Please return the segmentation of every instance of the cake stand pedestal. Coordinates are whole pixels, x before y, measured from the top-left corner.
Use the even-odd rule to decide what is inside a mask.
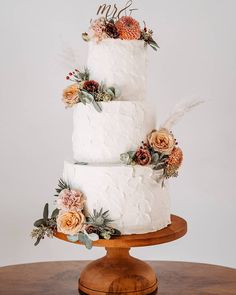
[[[171,218],[171,225],[161,230],[152,233],[131,235],[124,235],[119,237],[115,237],[110,240],[101,240],[93,242],[93,246],[104,247],[107,252],[105,256],[88,264],[82,272],[81,272],[79,280],[79,293],[83,295],[110,295],[119,294],[136,295],[157,294],[158,290],[158,280],[153,269],[145,262],[130,256],[129,251],[131,247],[139,247],[155,245],[169,242],[178,239],[186,234],[187,230],[187,222],[178,216],[172,215]],[[63,240],[68,241],[66,235],[57,232],[54,236]],[[80,244],[80,242],[75,243]]]

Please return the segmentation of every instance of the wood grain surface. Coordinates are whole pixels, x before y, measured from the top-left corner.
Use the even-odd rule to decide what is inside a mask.
[[[123,248],[138,247],[155,245],[169,242],[180,238],[186,234],[187,230],[187,222],[182,218],[175,215],[171,215],[171,224],[167,227],[161,230],[154,232],[145,234],[123,235],[119,237],[114,237],[110,240],[105,240],[101,239],[95,242],[93,242],[93,246],[99,247],[118,248]],[[63,240],[69,242],[65,234],[59,233],[55,233],[55,237]],[[78,240],[77,244],[81,244]]]
[[[78,278],[81,270],[89,263],[85,261],[78,261],[76,262],[51,262],[20,265],[4,267],[0,268],[0,295],[78,295],[77,287],[78,283]],[[218,266],[203,264],[180,262],[161,262],[150,262],[150,264],[155,270],[159,279],[159,295],[236,295],[236,269],[234,269]]]
[[[129,248],[116,248],[106,248],[107,252],[105,256],[90,263],[84,268],[80,275],[79,282],[79,289],[83,294],[96,295],[105,295],[109,294],[114,295],[121,295],[125,294],[134,295],[143,295],[156,294],[158,287],[158,279],[154,270],[148,263],[133,257],[129,253]]]

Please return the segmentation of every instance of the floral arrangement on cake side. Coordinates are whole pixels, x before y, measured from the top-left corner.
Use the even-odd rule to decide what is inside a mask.
[[[101,101],[108,102],[113,100],[119,97],[119,91],[114,87],[108,87],[103,83],[99,83],[95,80],[91,80],[89,71],[86,67],[83,72],[76,69],[69,73],[66,77],[67,80],[74,82],[74,83],[66,88],[63,92],[63,101],[67,107],[72,107],[78,103],[83,103],[84,105],[88,104],[92,104],[97,111],[99,112],[103,111],[100,103]]]
[[[178,176],[178,171],[182,164],[183,160],[183,153],[176,140],[171,130],[174,124],[188,112],[203,102],[204,101],[197,100],[183,105],[177,108],[170,116],[161,127],[157,131],[156,129],[150,132],[137,150],[125,152],[120,155],[121,162],[127,165],[138,165],[145,166],[150,165],[154,170],[158,170],[163,171],[159,178],[159,181],[162,181],[162,185],[164,185],[164,181],[169,178]]]
[[[82,192],[78,190],[73,190],[64,180],[60,179],[55,195],[57,198],[56,203],[57,207],[49,217],[49,207],[48,203],[44,206],[43,217],[34,222],[34,228],[31,234],[32,238],[36,238],[35,246],[39,244],[40,241],[46,237],[52,238],[56,232],[62,233],[66,235],[68,240],[72,242],[76,242],[79,241],[87,247],[85,248],[92,249],[92,242],[101,239],[109,239],[113,236],[119,236],[120,232],[116,229],[108,225],[113,221],[109,217],[109,211],[103,211],[102,207],[99,211],[94,209],[92,214],[85,212],[86,199]]]
[[[126,40],[143,40],[145,46],[149,45],[156,51],[159,47],[157,43],[153,38],[153,31],[147,28],[147,27],[144,21],[144,28],[142,29],[139,22],[131,16],[123,16],[117,20],[114,18],[108,19],[104,17],[101,17],[91,22],[89,30],[89,33],[83,33],[82,36],[85,41],[95,40],[97,42],[101,41],[108,38]]]
[[[153,170],[162,170],[163,173],[159,180],[178,176],[178,170],[182,164],[183,158],[183,153],[181,149],[177,146],[178,144],[172,132],[164,128],[160,128],[159,130],[154,130],[147,135],[146,141],[143,141],[141,146],[135,151],[129,151],[125,153],[121,154],[121,161],[128,165],[142,165],[140,166],[152,165]]]

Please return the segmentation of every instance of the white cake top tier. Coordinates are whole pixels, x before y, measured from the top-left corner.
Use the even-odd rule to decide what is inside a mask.
[[[89,41],[89,47],[88,60],[87,65],[90,72],[91,79],[101,82],[103,81],[108,86],[115,86],[120,90],[121,94],[119,100],[126,100],[130,101],[134,100],[139,101],[144,100],[146,95],[146,86],[147,64],[147,49],[144,45],[143,40],[130,40],[112,39],[108,38],[97,43],[96,41]]]
[[[128,101],[112,101],[110,102],[101,102],[102,112],[98,113],[93,107],[92,105],[84,105],[81,103],[76,105],[74,111],[74,124],[72,140],[74,158],[77,162],[100,163],[116,163],[120,162],[120,154],[133,150],[135,151],[140,145],[142,141],[146,138],[147,134],[155,128],[155,112],[150,106],[142,102]]]

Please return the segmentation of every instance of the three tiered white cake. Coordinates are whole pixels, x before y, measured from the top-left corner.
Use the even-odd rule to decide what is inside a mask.
[[[128,15],[115,14],[112,18],[102,16],[90,22],[89,33],[82,33],[83,40],[88,41],[89,49],[87,67],[83,70],[73,69],[65,78],[73,83],[63,90],[63,101],[67,107],[74,107],[73,120],[74,124],[72,140],[74,159],[73,163],[66,161],[64,165],[63,178],[59,180],[56,190],[56,207],[49,216],[49,203],[44,206],[43,217],[35,221],[32,237],[36,239],[35,246],[46,236],[51,237],[58,233],[71,242],[79,242],[91,249],[95,240],[102,239],[109,239],[115,236],[130,234],[141,234],[156,231],[166,227],[171,223],[170,208],[170,200],[168,192],[167,179],[171,177],[176,177],[183,160],[183,154],[171,130],[174,123],[187,111],[199,103],[191,103],[170,116],[164,124],[157,128],[155,111],[146,101],[147,59],[147,45],[157,51],[158,45],[153,38],[153,31],[147,28],[146,23],[142,29],[137,20]]]
[[[146,92],[147,50],[142,40],[122,40],[109,38],[98,43],[94,41],[89,42],[88,66],[91,78],[97,81],[103,81],[106,85],[113,86],[119,89],[121,94],[117,101],[101,102],[102,112],[98,112],[90,105],[76,104],[74,112],[73,149],[75,163],[65,162],[63,178],[73,190],[81,190],[86,197],[85,212],[90,213],[101,208],[109,211],[109,216],[113,220],[112,225],[123,234],[139,234],[159,230],[170,224],[170,201],[167,186],[163,186],[161,181],[158,181],[162,170],[153,170],[151,166],[136,166],[121,164],[120,155],[125,152],[137,149],[148,133],[156,128],[155,111],[145,102]]]

